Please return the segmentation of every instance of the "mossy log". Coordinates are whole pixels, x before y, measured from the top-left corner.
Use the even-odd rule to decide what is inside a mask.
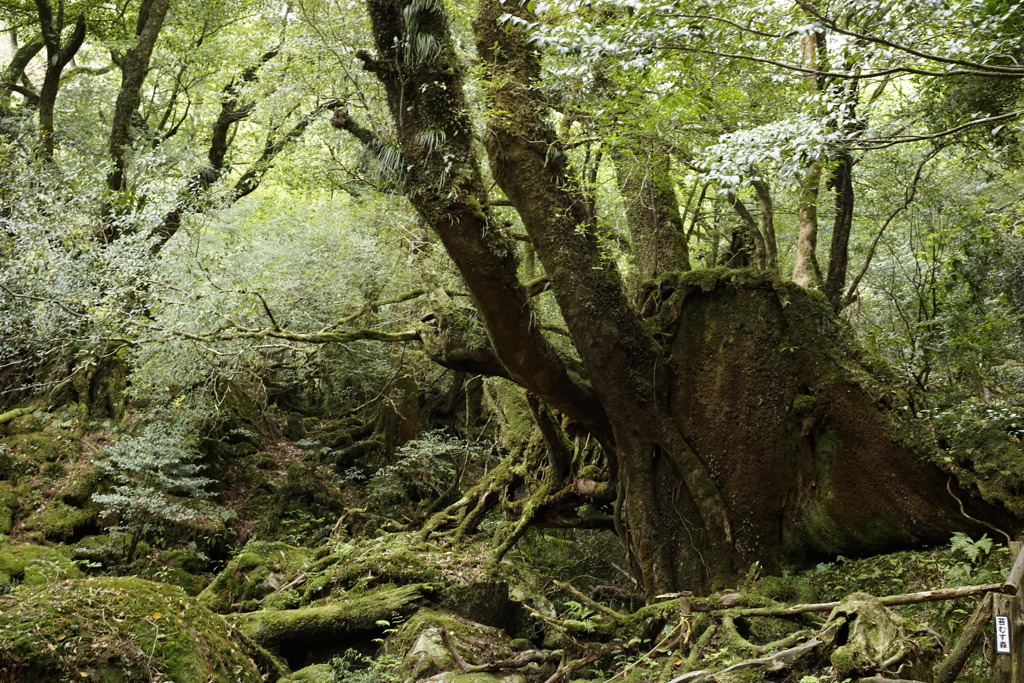
[[[18,409],[13,409],[0,414],[0,425],[2,425],[24,415],[28,414],[32,412],[32,408],[16,408]]]
[[[399,587],[374,589],[327,605],[290,610],[264,610],[248,613],[227,615],[228,620],[241,632],[262,646],[273,647],[299,642],[316,642],[352,634],[364,634],[380,629],[379,621],[391,622],[397,617],[409,615],[417,609],[421,600],[434,589],[431,584],[414,584]]]

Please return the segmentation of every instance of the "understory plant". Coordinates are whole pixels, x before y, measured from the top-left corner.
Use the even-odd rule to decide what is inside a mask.
[[[93,499],[103,507],[101,518],[109,522],[110,534],[125,538],[125,560],[131,562],[141,541],[166,543],[175,539],[182,539],[214,526],[225,519],[228,511],[211,501],[214,494],[209,488],[213,480],[201,474],[205,468],[194,431],[188,421],[151,418],[139,434],[124,433],[107,448],[99,465],[112,476],[114,484],[109,492],[93,494]]]

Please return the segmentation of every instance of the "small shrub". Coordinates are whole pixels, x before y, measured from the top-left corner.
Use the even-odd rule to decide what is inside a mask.
[[[98,463],[116,482],[111,492],[94,494],[93,499],[103,507],[102,518],[114,521],[109,530],[114,534],[123,534],[128,540],[126,558],[131,560],[140,541],[163,544],[202,528],[206,528],[225,518],[226,511],[209,500],[214,495],[207,489],[212,480],[201,475],[204,466],[200,461],[201,455],[187,424],[153,421],[146,425],[140,436],[123,435],[105,451],[105,459]]]

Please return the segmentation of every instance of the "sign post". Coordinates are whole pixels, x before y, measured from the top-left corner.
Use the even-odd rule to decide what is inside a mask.
[[[993,683],[1018,683],[1024,680],[1024,592],[1021,585],[1024,574],[1024,554],[1021,541],[1010,543],[1011,556],[1014,560],[1009,576],[1004,584],[1002,594],[993,594]]]

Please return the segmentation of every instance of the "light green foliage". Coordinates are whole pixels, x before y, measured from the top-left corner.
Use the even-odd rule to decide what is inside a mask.
[[[339,656],[332,658],[329,663],[330,671],[325,679],[325,683],[390,683],[396,680],[395,672],[397,662],[392,657],[380,656],[372,658],[361,654],[355,650],[349,649]]]
[[[212,480],[200,474],[204,467],[189,424],[154,420],[147,423],[139,435],[121,434],[116,442],[107,448],[100,466],[110,474],[115,483],[111,492],[93,494],[93,500],[102,506],[104,518],[112,521],[112,529],[129,537],[128,559],[132,558],[136,544],[141,540],[156,540],[164,533],[181,536],[189,529],[210,529],[224,519],[226,512],[209,500],[214,495],[209,489]]]
[[[468,461],[485,457],[491,445],[485,442],[473,443],[449,436],[443,431],[432,431],[413,441],[408,442],[399,449],[394,463],[380,468],[367,482],[365,490],[365,500],[367,504],[381,511],[398,509],[423,501],[433,502],[436,498],[451,492],[452,487],[457,483],[457,476]]]
[[[971,564],[978,565],[993,548],[993,541],[986,534],[977,540],[973,540],[968,536],[961,532],[956,532],[951,539],[951,547],[953,551],[962,553]]]

